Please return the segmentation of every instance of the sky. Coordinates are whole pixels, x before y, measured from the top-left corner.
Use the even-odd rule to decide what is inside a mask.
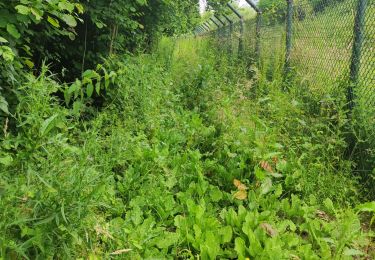
[[[206,0],[199,0],[200,4],[200,8],[201,12],[203,12],[206,4]],[[237,0],[237,2],[238,2],[240,6],[248,6],[248,5],[245,0]],[[258,2],[258,0],[253,1],[256,2]]]

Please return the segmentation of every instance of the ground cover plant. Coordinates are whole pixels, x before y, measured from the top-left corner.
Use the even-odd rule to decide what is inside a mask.
[[[0,259],[358,259],[375,259],[374,231],[375,211],[373,173],[364,178],[352,171],[358,169],[358,158],[371,167],[374,158],[373,117],[358,104],[354,112],[356,117],[350,119],[344,97],[318,93],[297,74],[285,79],[281,61],[282,49],[269,53],[274,62],[265,57],[258,68],[252,60],[234,54],[238,47],[231,49],[223,39],[179,34],[192,29],[198,16],[192,1],[111,1],[110,9],[103,1],[55,1],[17,0],[10,3],[0,2],[0,184]],[[278,20],[282,15],[272,1],[263,1],[264,7],[274,8]],[[225,2],[221,0],[207,1],[215,11]],[[348,137],[356,139],[353,149],[351,141]],[[309,1],[318,7],[320,1]],[[40,28],[45,28],[38,34],[32,38]]]
[[[101,111],[93,111],[89,96],[85,97],[80,106],[65,107],[53,93],[64,87],[56,83],[46,67],[38,77],[30,75],[19,91],[16,117],[18,130],[16,135],[3,126],[1,169],[1,192],[0,245],[2,259],[66,259],[71,258],[86,259],[164,259],[168,258],[235,259],[344,259],[373,257],[373,233],[370,221],[374,210],[374,203],[361,203],[359,183],[351,175],[352,162],[344,159],[345,144],[342,126],[346,120],[339,108],[335,108],[338,123],[332,123],[329,107],[321,108],[319,114],[310,114],[308,100],[314,102],[312,98],[299,92],[285,93],[277,82],[270,82],[253,68],[235,63],[223,53],[219,53],[212,41],[189,38],[180,40],[163,39],[153,54],[120,57],[107,63],[106,67],[117,75],[107,90]],[[248,79],[249,70],[257,75]],[[255,83],[258,91],[254,96]]]

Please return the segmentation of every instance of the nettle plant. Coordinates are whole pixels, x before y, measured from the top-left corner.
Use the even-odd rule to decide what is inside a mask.
[[[33,51],[30,46],[35,37],[52,37],[56,35],[64,35],[74,40],[76,33],[73,28],[77,26],[77,21],[82,21],[78,16],[83,13],[83,6],[79,3],[73,1],[63,0],[48,1],[36,0],[20,0],[9,3],[0,3],[0,41],[3,45],[0,47],[2,51],[1,56],[5,62],[13,61],[15,57],[19,57],[20,65],[26,65],[31,68],[35,67],[32,60]],[[37,32],[34,28],[42,28],[43,30]]]
[[[110,83],[114,83],[117,73],[114,71],[107,72],[106,68],[102,65],[98,64],[95,70],[87,70],[82,73],[82,79],[76,79],[72,84],[66,84],[63,90],[65,103],[68,107],[72,103],[73,110],[73,114],[78,115],[81,110],[82,106],[92,98],[96,96],[100,96],[103,92],[107,90],[110,85]]]
[[[12,98],[10,93],[15,90],[11,86],[18,82],[23,74],[22,70],[26,68],[29,69],[34,69],[35,65],[35,51],[39,49],[32,45],[36,38],[52,38],[58,36],[66,36],[74,40],[76,33],[74,29],[80,20],[79,15],[83,13],[83,5],[72,1],[62,0],[45,1],[39,0],[18,0],[20,1],[0,2],[0,83],[3,88],[1,89],[3,94],[0,94],[0,115],[10,116],[8,105],[8,101]]]

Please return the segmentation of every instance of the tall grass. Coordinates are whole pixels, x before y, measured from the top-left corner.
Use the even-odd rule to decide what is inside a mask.
[[[360,201],[358,182],[351,176],[352,162],[343,156],[346,147],[342,126],[345,122],[342,109],[327,99],[319,114],[311,113],[311,100],[300,91],[285,92],[281,90],[281,81],[267,78],[262,71],[228,55],[228,49],[209,39],[162,39],[154,53],[135,56],[118,57],[106,62],[107,70],[116,71],[116,81],[106,91],[101,109],[80,110],[81,114],[61,105],[56,93],[63,88],[50,77],[46,68],[38,78],[31,75],[18,94],[20,100],[16,114],[17,132],[8,131],[2,139],[1,153],[12,159],[1,161],[0,196],[0,257],[7,259],[66,259],[75,258],[102,259],[193,258],[199,256],[203,259],[228,258],[289,258],[293,256],[316,258],[338,258],[353,254],[369,256],[373,253],[369,250],[371,231],[361,230],[359,213],[352,208]],[[90,107],[92,101],[86,100],[86,106]],[[254,96],[255,85],[259,89]]]

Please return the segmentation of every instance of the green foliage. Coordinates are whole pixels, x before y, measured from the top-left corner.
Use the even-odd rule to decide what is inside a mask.
[[[259,3],[259,7],[265,15],[266,21],[264,22],[273,23],[282,21],[285,19],[287,7],[287,1],[285,0],[260,0]]]
[[[83,8],[81,4],[65,0],[57,1],[19,0],[6,3],[0,2],[0,84],[3,89],[0,95],[0,99],[7,99],[13,103],[14,99],[13,91],[15,91],[14,86],[18,80],[21,80],[23,75],[22,69],[26,68],[33,69],[35,66],[35,53],[40,51],[40,46],[34,45],[37,41],[38,37],[45,39],[60,36],[68,36],[70,37],[74,35],[74,27],[77,25],[78,15],[83,12]],[[8,102],[2,102],[2,113],[0,115],[9,115]],[[39,31],[37,36],[36,31]]]
[[[240,62],[234,63],[214,43],[207,40],[188,39],[175,41],[163,38],[154,53],[112,59],[92,70],[85,71],[79,81],[69,85],[56,83],[44,66],[39,77],[29,75],[16,94],[19,101],[14,112],[17,131],[11,131],[4,125],[1,139],[0,170],[0,257],[7,259],[27,258],[32,259],[76,258],[91,259],[113,258],[126,259],[173,259],[177,258],[228,259],[265,258],[346,259],[372,257],[371,244],[373,233],[371,228],[363,229],[364,224],[370,224],[373,203],[360,204],[354,209],[350,208],[359,201],[357,182],[350,177],[351,162],[344,159],[345,146],[340,107],[333,107],[329,99],[323,101],[320,114],[312,115],[310,108],[315,101],[297,91],[287,94],[281,90],[279,82],[269,82],[265,76],[258,75],[252,80],[247,79],[248,67]],[[101,95],[103,104],[101,111],[91,111],[91,117],[81,120],[90,106],[93,95]],[[251,96],[256,78],[260,89],[256,97]],[[66,103],[62,106],[56,93],[65,93]],[[332,119],[332,111],[337,111],[336,117]],[[94,88],[100,82],[99,92]]]
[[[308,2],[310,2],[315,12],[319,12],[324,11],[326,7],[342,2],[339,0],[308,0]]]
[[[93,108],[98,107],[102,104],[103,96],[115,74],[104,69],[105,64],[98,69],[97,64],[103,64],[103,59],[111,55],[135,52],[150,51],[161,35],[172,35],[188,32],[197,21],[198,11],[197,2],[192,0],[186,1],[153,1],[135,0],[131,1],[119,0],[110,1],[100,0],[56,0],[52,1],[32,0],[17,0],[0,3],[0,124],[4,124],[6,120],[10,120],[9,126],[12,131],[16,131],[14,116],[16,107],[19,101],[17,94],[20,85],[27,80],[27,72],[40,73],[46,63],[50,64],[49,69],[62,82],[66,82],[64,89],[59,89],[54,95],[59,96],[69,106],[70,101],[77,112],[87,105]],[[87,96],[89,100],[84,100]]]
[[[281,76],[281,66],[254,68],[244,61],[229,57],[226,44],[208,39],[186,39],[163,38],[188,31],[197,21],[197,1],[124,1],[18,0],[0,4],[0,91],[0,123],[2,131],[0,143],[0,259],[219,259],[343,259],[374,258],[373,232],[374,208],[373,195],[373,178],[358,178],[351,173],[357,166],[354,162],[360,157],[368,167],[373,167],[373,118],[359,109],[357,120],[349,125],[344,104],[327,95],[323,97],[307,89],[293,77],[285,84]],[[264,0],[259,3],[270,12],[269,22],[276,23],[283,20],[282,2]],[[348,157],[348,132],[352,133],[357,144]],[[220,12],[224,1],[209,1],[210,7]],[[48,66],[42,60],[46,58],[55,62]],[[148,51],[135,55],[128,54],[143,49]],[[287,83],[289,92],[281,89]]]
[[[39,37],[52,37],[58,35],[65,35],[70,37],[74,37],[74,30],[72,30],[77,24],[78,15],[83,12],[83,8],[81,4],[66,0],[52,1],[22,0],[24,1],[13,1],[7,4],[0,3],[1,12],[0,25],[0,31],[3,43],[7,43],[12,50],[14,56],[20,57],[23,64],[32,68],[34,66],[31,61],[34,51],[31,40],[35,34],[35,26],[44,29]],[[3,56],[6,62],[8,60]]]

